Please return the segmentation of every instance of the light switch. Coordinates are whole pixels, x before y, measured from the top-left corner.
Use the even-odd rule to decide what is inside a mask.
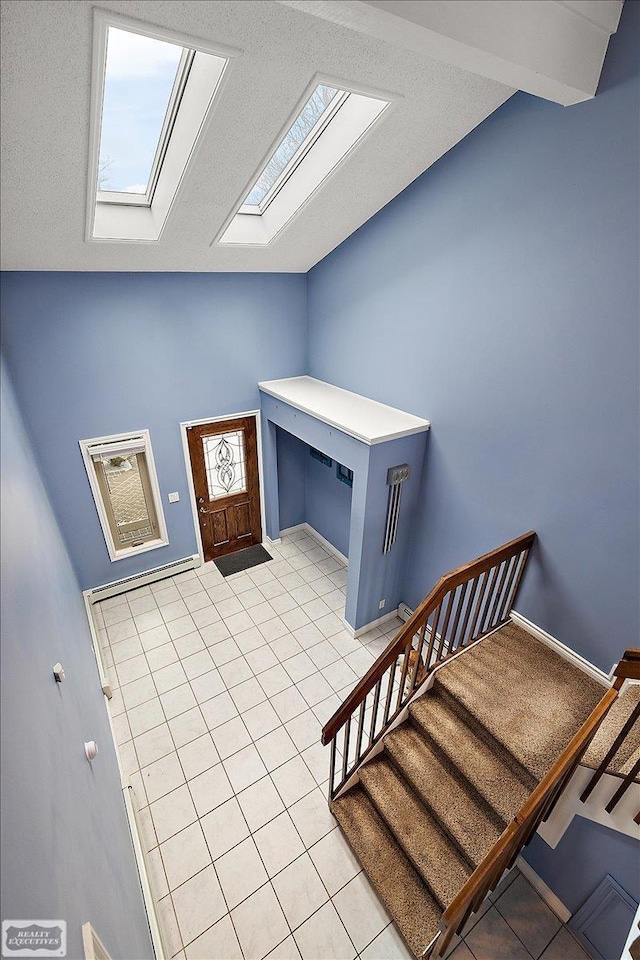
[[[170,503],[178,502],[180,498],[178,492],[173,492],[168,494],[168,499]]]

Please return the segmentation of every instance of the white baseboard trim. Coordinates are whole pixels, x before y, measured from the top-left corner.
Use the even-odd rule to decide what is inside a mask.
[[[543,643],[553,649],[562,657],[606,687],[610,687],[610,677],[603,671],[542,629],[514,610],[512,610],[510,615],[513,622],[527,632],[534,636]]]
[[[308,523],[306,522],[280,530],[281,537],[294,532],[303,531],[317,540],[324,549],[346,566],[348,566],[348,558],[344,555],[332,544]]]
[[[305,522],[299,524],[293,525],[286,528],[282,528],[280,531],[280,537],[286,536],[292,533],[302,531],[306,531],[309,525]]]
[[[166,960],[168,953],[164,943],[160,924],[150,883],[146,856],[142,844],[135,803],[132,796],[133,788],[129,778],[123,769],[118,742],[114,727],[109,700],[112,696],[109,682],[106,678],[102,684],[106,714],[116,759],[127,820],[146,913],[153,947],[155,960]],[[98,639],[89,599],[86,594],[90,591],[85,591],[84,599],[93,642],[102,682],[102,664]]]
[[[395,608],[383,616],[364,625],[356,630],[345,620],[342,621],[344,629],[353,637],[357,638],[368,632],[374,628],[378,627],[394,619],[398,619],[398,609]]]
[[[155,960],[166,960],[168,953],[166,949],[151,887],[146,858],[141,840],[135,803],[132,796],[133,791],[130,784],[123,784],[122,789],[125,806],[143,897],[154,952]]]
[[[280,545],[282,541],[281,538],[276,538],[278,539],[273,540],[265,534],[263,542],[268,546],[271,545],[271,546],[275,546]]]
[[[110,682],[105,669],[97,631],[93,615],[91,601],[89,595],[91,591],[83,591],[83,599],[91,637],[93,650],[96,661],[102,692],[108,699],[112,699],[112,691]]]
[[[550,908],[558,917],[563,923],[567,923],[572,916],[571,912],[545,882],[539,876],[521,855],[516,861],[515,865],[534,888]]]

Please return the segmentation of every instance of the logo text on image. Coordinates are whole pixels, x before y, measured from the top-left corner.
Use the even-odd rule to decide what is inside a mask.
[[[50,920],[18,919],[11,919],[2,921],[2,957],[16,957],[27,956],[35,958],[40,957],[65,957],[67,952],[67,938],[66,921],[59,919]]]

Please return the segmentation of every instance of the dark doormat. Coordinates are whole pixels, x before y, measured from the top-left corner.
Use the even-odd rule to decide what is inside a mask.
[[[245,570],[271,560],[272,558],[263,546],[259,544],[238,551],[218,559],[214,559],[214,563],[222,574],[225,577]]]

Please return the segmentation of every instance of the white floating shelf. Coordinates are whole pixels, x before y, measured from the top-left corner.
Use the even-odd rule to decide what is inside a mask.
[[[369,445],[377,444],[426,431],[431,427],[429,421],[309,376],[296,377],[258,383],[259,390],[295,408],[316,418]]]

